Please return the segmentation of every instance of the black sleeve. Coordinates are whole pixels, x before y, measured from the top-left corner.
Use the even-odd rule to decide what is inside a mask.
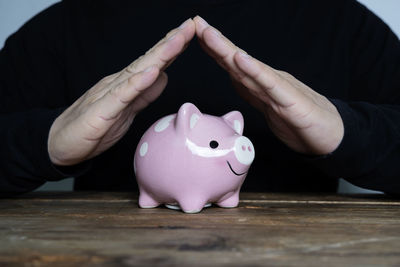
[[[355,1],[347,1],[347,7],[343,17],[348,27],[349,52],[348,59],[351,71],[347,100],[330,99],[337,108],[344,122],[344,137],[338,148],[331,154],[321,158],[313,159],[313,163],[330,175],[343,178],[356,185],[370,189],[383,191],[389,193],[400,193],[400,42],[390,28],[371,12]]]
[[[66,100],[66,82],[64,77],[63,58],[63,51],[65,43],[63,39],[64,15],[63,2],[53,6],[36,16],[15,33],[8,38],[4,47],[0,52],[0,195],[4,196],[33,190],[48,180],[58,180],[74,174],[67,171],[62,171],[51,163],[47,148],[47,142],[49,130],[54,120],[69,104]]]

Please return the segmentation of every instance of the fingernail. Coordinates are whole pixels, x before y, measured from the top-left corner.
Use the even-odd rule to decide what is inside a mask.
[[[203,18],[198,15],[197,16],[198,18],[200,23],[205,27],[208,27],[209,25]]]
[[[143,72],[146,72],[144,73],[149,72],[153,69],[153,66],[150,66],[146,68]]]
[[[168,38],[167,41],[169,41],[173,39],[174,39],[178,32],[176,32]]]
[[[221,35],[216,29],[212,28],[212,33],[216,36],[220,37]]]
[[[187,26],[190,19],[187,19],[186,21],[182,23],[179,27],[179,29],[182,29],[186,27]]]
[[[245,59],[249,59],[252,57],[250,55],[243,51],[241,51],[239,52],[239,56],[240,56]]]

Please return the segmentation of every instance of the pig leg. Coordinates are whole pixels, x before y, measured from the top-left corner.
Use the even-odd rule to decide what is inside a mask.
[[[191,197],[188,197],[178,201],[181,208],[185,213],[197,213],[201,211],[206,204],[206,200],[190,198]]]
[[[153,208],[159,206],[160,203],[155,200],[146,192],[142,190],[140,190],[139,201],[139,206],[142,208]]]
[[[233,208],[238,206],[239,200],[239,190],[236,191],[232,193],[234,194],[230,193],[229,193],[220,199],[222,199],[222,202],[221,200],[217,202],[217,205],[224,208]],[[231,195],[227,197],[226,197],[227,195]]]

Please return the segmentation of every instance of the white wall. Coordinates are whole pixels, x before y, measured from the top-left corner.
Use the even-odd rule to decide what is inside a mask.
[[[392,30],[396,33],[399,38],[400,34],[400,1],[398,0],[359,0],[357,1],[363,4],[371,10],[390,26]]]
[[[4,47],[4,42],[9,35],[17,30],[21,26],[29,19],[42,10],[54,3],[59,2],[59,0],[0,0],[0,48]]]
[[[23,23],[40,11],[54,3],[60,0],[0,0],[0,48],[3,47],[5,39],[12,33],[16,31]],[[385,21],[398,36],[400,36],[400,0],[358,0],[373,11]],[[47,183],[42,189],[49,190],[53,189],[60,190],[72,190],[72,179],[67,179],[63,181]],[[369,191],[363,190],[350,184],[343,180],[341,180],[339,188],[339,192],[371,192]]]

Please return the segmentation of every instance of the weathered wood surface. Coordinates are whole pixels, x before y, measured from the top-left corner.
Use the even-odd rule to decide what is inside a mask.
[[[357,196],[242,193],[239,207],[234,209],[208,208],[197,214],[186,214],[164,208],[148,209],[138,209],[136,196],[129,193],[95,193],[91,192],[53,193],[29,193],[16,198],[0,200],[0,266],[223,266],[400,266],[400,201],[382,196]]]

